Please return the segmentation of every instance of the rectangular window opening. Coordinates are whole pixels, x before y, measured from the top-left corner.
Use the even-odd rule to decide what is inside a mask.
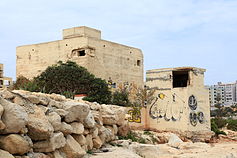
[[[180,87],[187,87],[187,86],[189,82],[189,71],[175,71],[171,72],[173,73],[173,88]]]
[[[78,56],[85,56],[86,55],[85,50],[82,50],[78,51]]]
[[[137,60],[137,66],[141,66],[141,60]]]

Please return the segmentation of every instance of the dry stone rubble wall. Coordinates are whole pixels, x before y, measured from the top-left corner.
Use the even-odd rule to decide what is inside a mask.
[[[0,158],[79,158],[84,156],[87,151],[100,148],[103,144],[116,139],[118,133],[125,136],[130,128],[125,120],[126,109],[125,108],[112,105],[101,105],[97,103],[92,103],[84,101],[78,101],[67,99],[63,96],[55,94],[49,94],[30,92],[18,90],[10,91],[5,90],[0,92]]]

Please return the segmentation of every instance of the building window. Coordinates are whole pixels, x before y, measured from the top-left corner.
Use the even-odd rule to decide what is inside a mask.
[[[77,49],[73,50],[72,51],[71,57],[75,57],[86,56],[86,51],[83,49],[84,50],[80,49],[79,50]]]
[[[82,50],[78,51],[78,56],[85,56],[86,55],[85,50]]]
[[[173,74],[173,88],[180,87],[187,87],[189,79],[189,71],[174,71],[172,72]]]
[[[137,66],[141,66],[141,60],[137,60]]]

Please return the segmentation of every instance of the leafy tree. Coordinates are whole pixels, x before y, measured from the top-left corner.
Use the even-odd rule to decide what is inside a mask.
[[[44,92],[49,93],[55,93],[62,94],[66,92],[72,93],[74,94],[79,93],[83,93],[87,94],[89,89],[89,85],[91,81],[95,78],[95,76],[89,73],[85,68],[78,65],[75,62],[69,61],[65,63],[61,62],[58,62],[58,64],[49,67],[37,77],[35,79],[36,81]]]
[[[46,93],[56,93],[64,95],[71,98],[76,94],[87,94],[87,97],[84,99],[90,101],[95,101],[99,103],[110,103],[111,97],[111,92],[110,92],[108,87],[106,81],[103,80],[99,78],[97,78],[92,74],[88,72],[86,68],[82,67],[71,61],[66,61],[68,62],[64,63],[60,61],[56,65],[50,66],[47,69],[34,79],[35,83],[40,87],[40,91]]]
[[[129,92],[125,89],[119,89],[121,90],[117,90],[113,93],[112,100],[112,104],[118,105],[121,106],[128,106],[130,105],[129,96]]]
[[[39,92],[40,90],[39,86],[37,84],[34,80],[30,80],[23,76],[19,76],[16,81],[17,82],[13,85],[13,89],[21,89],[34,92]]]
[[[95,102],[102,103],[107,103],[105,104],[111,103],[111,91],[109,89],[107,84],[105,80],[101,80],[100,78],[96,78],[92,79],[90,84],[89,87],[88,96],[82,99],[85,100],[92,102],[97,101]]]

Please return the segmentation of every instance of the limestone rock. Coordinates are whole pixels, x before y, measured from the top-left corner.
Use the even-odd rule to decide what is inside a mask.
[[[175,134],[171,134],[170,139],[169,137],[168,145],[175,148],[179,148],[180,144],[184,142],[176,135]]]
[[[71,134],[73,131],[73,127],[71,125],[64,122],[61,123],[60,131],[65,135]]]
[[[66,143],[66,141],[64,137],[63,133],[59,132],[60,133],[54,133],[50,139],[45,141],[42,141],[34,143],[34,147],[33,145],[34,151],[39,152],[45,152],[43,153],[51,152],[55,151],[55,150],[60,148],[64,146]]]
[[[99,132],[98,128],[95,128],[92,133],[92,137],[95,138],[98,136]]]
[[[127,123],[122,124],[119,128],[118,126],[118,135],[121,136],[126,136],[131,129],[130,128],[129,124]]]
[[[99,129],[99,136],[102,142],[108,142],[114,139],[114,136],[111,130],[112,129],[107,128],[106,129],[103,125],[101,129]]]
[[[72,127],[73,128],[72,133],[75,134],[82,134],[84,131],[84,125],[82,123],[74,122],[70,124]]]
[[[76,102],[70,101],[66,102],[65,101],[64,110],[68,111],[68,113],[65,117],[65,121],[68,123],[70,123],[74,121],[78,121],[83,122],[86,117],[87,117],[89,113],[89,109],[90,110],[88,105],[83,103]]]
[[[53,158],[66,158],[66,156],[63,156],[63,152],[62,154],[61,152],[57,150],[53,152]]]
[[[102,142],[99,136],[98,136],[94,138],[93,141],[93,147],[97,149],[98,149],[102,146]]]
[[[33,95],[27,95],[29,96],[25,97],[27,99],[32,103],[34,104],[38,104],[40,101],[38,97]]]
[[[74,134],[72,134],[72,137],[82,146],[86,144],[86,140],[87,141],[85,136],[81,134],[80,135]]]
[[[120,126],[124,123],[125,119],[125,116],[127,112],[126,108],[117,106],[112,106],[113,111],[114,109],[115,117],[116,115],[118,119],[116,123],[116,124]]]
[[[66,140],[66,145],[62,148],[59,150],[64,153],[65,153],[66,157],[69,158],[79,158],[83,157],[86,153],[81,147],[80,145],[71,135],[67,135]]]
[[[88,115],[85,119],[84,122],[85,127],[88,128],[93,128],[94,127],[96,122],[95,123],[94,117],[90,111]]]
[[[4,109],[0,103],[0,130],[3,130],[5,128],[5,124],[2,122],[1,117],[4,111]]]
[[[11,133],[17,133],[21,131],[25,126],[26,125],[28,120],[28,116],[24,108],[16,104],[10,102],[6,100],[1,97],[0,98],[0,103],[3,107],[4,108],[4,112],[2,116],[2,120],[5,125],[5,128],[2,130],[0,130],[0,133],[4,134]]]
[[[131,150],[133,151],[142,157],[149,158],[155,158],[159,157],[159,152],[160,154],[159,147],[160,146],[148,144],[144,144],[132,143],[134,144],[130,145]]]
[[[26,103],[25,102],[22,97],[16,96],[13,100],[14,103],[19,105],[22,106]]]
[[[30,158],[51,158],[51,157],[42,153],[35,153],[31,154]]]
[[[23,137],[19,135],[15,134],[11,134],[7,136],[1,136],[0,139],[0,148],[5,150],[12,154],[15,154],[22,155],[30,151],[31,147],[30,143]]]
[[[5,89],[6,90],[1,91],[0,94],[4,99],[9,99],[9,100],[14,98],[15,97],[14,94],[9,91]]]
[[[98,111],[91,111],[91,112],[94,117],[94,119],[97,124],[97,125],[101,125],[102,127],[103,123],[103,119],[101,113]]]
[[[50,95],[50,98],[56,101],[65,101],[66,99],[66,97],[65,96],[53,93]]]
[[[44,96],[40,96],[39,99],[39,104],[47,106],[49,104],[50,100],[48,97]]]
[[[62,109],[63,108],[63,104],[60,102],[54,100],[50,100],[48,106],[53,107],[57,107],[55,108]]]
[[[64,118],[68,113],[68,112],[62,109],[56,109],[55,112],[59,115]]]
[[[8,152],[0,149],[0,158],[13,158],[15,157]]]
[[[92,135],[88,134],[86,137],[86,143],[88,150],[94,149],[93,148],[93,144]]]
[[[49,115],[47,117],[52,126],[53,126],[54,130],[55,131],[59,131],[61,127],[61,118],[56,112],[53,112],[49,113]]]
[[[35,113],[33,114],[29,114],[29,120],[27,125],[29,132],[28,130],[28,135],[30,136],[32,140],[44,140],[49,139],[51,135],[52,135],[54,130],[52,126],[49,122],[42,109],[36,106],[34,107]]]

